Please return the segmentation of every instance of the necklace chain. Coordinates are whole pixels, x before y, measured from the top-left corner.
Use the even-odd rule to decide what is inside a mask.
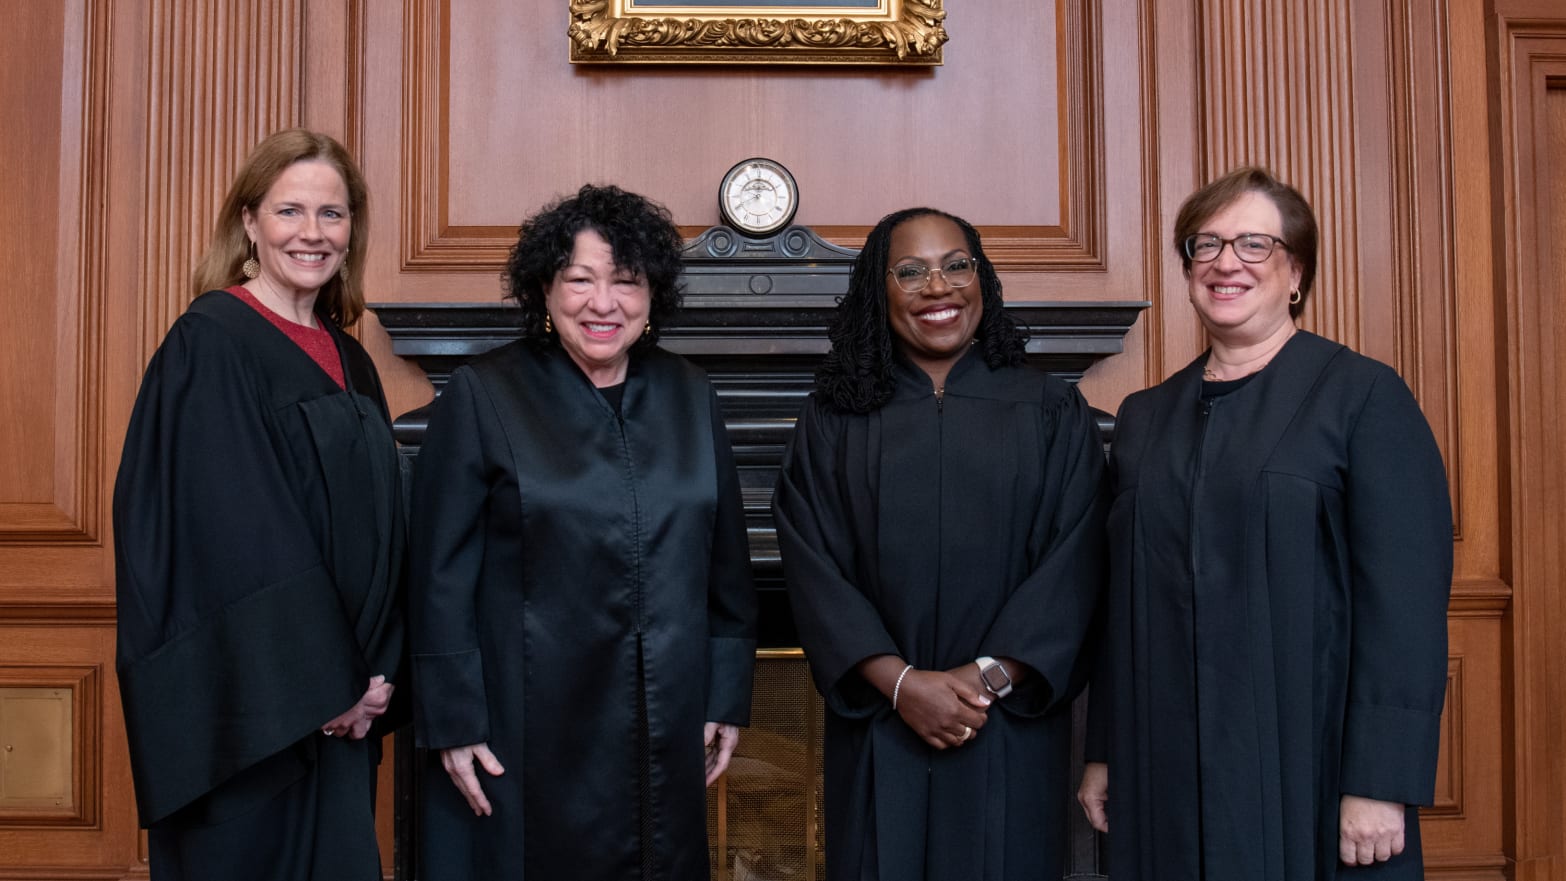
[[[1266,368],[1282,348],[1293,335],[1299,331],[1297,327],[1290,332],[1273,352],[1263,361],[1253,369],[1238,377],[1228,380],[1222,380],[1210,365],[1216,358],[1215,354],[1209,353],[1209,364],[1204,364],[1202,372],[1204,380],[1211,381],[1235,381],[1255,374]]]

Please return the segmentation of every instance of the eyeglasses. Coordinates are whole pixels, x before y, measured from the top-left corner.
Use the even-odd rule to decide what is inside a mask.
[[[925,289],[930,283],[933,274],[939,272],[949,286],[955,288],[966,287],[976,279],[978,263],[975,258],[964,255],[951,258],[943,266],[936,268],[913,262],[899,264],[888,270],[888,274],[892,275],[898,287],[906,293],[917,293]]]
[[[1214,262],[1219,257],[1225,245],[1231,245],[1235,256],[1243,262],[1254,264],[1266,261],[1273,253],[1275,246],[1290,247],[1284,240],[1267,234],[1255,233],[1244,233],[1229,240],[1210,233],[1199,233],[1188,236],[1182,243],[1184,253],[1190,260],[1200,263]]]

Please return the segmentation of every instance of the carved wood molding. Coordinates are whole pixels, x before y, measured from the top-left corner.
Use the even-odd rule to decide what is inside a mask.
[[[1440,759],[1437,771],[1435,799],[1432,806],[1421,808],[1421,818],[1438,817],[1460,819],[1464,816],[1463,785],[1464,758],[1463,737],[1465,726],[1463,695],[1464,686],[1463,669],[1463,658],[1459,656],[1449,657],[1446,691],[1446,700],[1441,719],[1441,742]]]
[[[116,620],[116,607],[111,584],[109,593],[91,595],[84,592],[73,596],[58,591],[38,592],[38,597],[24,600],[0,600],[0,623],[7,625],[45,625],[49,626],[68,625],[113,625]]]
[[[237,169],[251,149],[270,132],[300,124],[306,0],[233,0],[223,3],[191,3],[186,0],[149,0],[149,15],[146,197],[142,226],[147,236],[139,279],[144,305],[141,332],[143,360],[150,357],[168,328],[190,300],[189,274],[210,236],[212,222]]]
[[[1395,218],[1391,260],[1394,302],[1397,311],[1396,368],[1414,392],[1434,430],[1451,475],[1461,475],[1458,364],[1455,220],[1453,204],[1452,123],[1448,101],[1450,77],[1449,9],[1446,0],[1389,0],[1388,4],[1390,137],[1392,150],[1391,207]],[[1450,481],[1456,539],[1463,534],[1462,480]]]
[[[365,95],[365,82],[368,72],[365,68],[366,32],[367,12],[365,8],[366,0],[346,0],[346,31],[348,42],[345,48],[346,62],[346,96],[343,144],[351,155],[361,158],[364,154],[363,146],[366,133],[364,113]]]
[[[1511,877],[1507,870],[1510,861],[1502,853],[1475,853],[1447,854],[1431,853],[1427,850],[1424,855],[1425,875],[1429,881],[1506,881]]]
[[[1319,261],[1314,289],[1331,295],[1310,297],[1304,309],[1311,328],[1356,350],[1361,349],[1356,283],[1359,264],[1357,162],[1355,150],[1351,0],[1320,0],[1308,3],[1275,3],[1270,0],[1215,0],[1196,7],[1197,44],[1204,49],[1198,85],[1198,111],[1203,139],[1204,182],[1243,164],[1266,166],[1307,196],[1320,223],[1320,253],[1333,258]]]
[[[1452,618],[1500,618],[1510,609],[1513,593],[1511,586],[1500,580],[1480,578],[1462,578],[1454,581],[1449,602],[1448,616]]]
[[[453,56],[450,44],[450,0],[404,0],[402,190],[400,270],[411,272],[499,272],[516,237],[515,227],[465,224],[449,215],[450,181],[447,153],[451,138],[446,110],[451,85]],[[1092,271],[1105,269],[1106,205],[1103,153],[1104,134],[1103,45],[1100,8],[1087,0],[1060,0],[1060,27],[1057,32],[1059,69],[1047,73],[1056,77],[1061,117],[1060,164],[1061,223],[1056,226],[982,226],[986,251],[999,270],[1006,272]],[[869,226],[815,226],[816,233],[839,244],[858,246],[869,232]],[[702,227],[681,227],[686,236],[698,235]]]
[[[92,866],[78,867],[46,865],[0,867],[0,881],[146,881],[150,876],[147,866]]]

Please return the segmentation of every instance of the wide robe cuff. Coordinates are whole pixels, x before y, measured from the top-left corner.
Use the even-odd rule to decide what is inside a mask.
[[[1340,785],[1342,794],[1412,805],[1430,806],[1434,800],[1434,770],[1438,759],[1440,714],[1392,706],[1351,703],[1347,708]]]
[[[417,746],[428,749],[444,749],[488,742],[490,734],[481,650],[470,649],[457,652],[413,655],[414,689],[414,716]]]
[[[153,824],[201,796],[240,771],[302,739],[358,702],[369,676],[329,575],[319,565],[236,601],[197,628],[176,637],[146,656],[121,664],[119,673],[138,807],[143,826]],[[292,646],[312,646],[312,651],[291,650]]]
[[[713,637],[708,639],[708,668],[709,672],[708,693],[705,721],[719,722],[741,726],[749,726],[756,644],[753,639]]]

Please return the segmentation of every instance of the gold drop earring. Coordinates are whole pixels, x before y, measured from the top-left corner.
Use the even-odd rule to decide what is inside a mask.
[[[248,279],[254,280],[260,276],[260,265],[256,255],[256,247],[254,241],[250,241],[248,245],[248,257],[243,263],[241,269],[243,275]]]

